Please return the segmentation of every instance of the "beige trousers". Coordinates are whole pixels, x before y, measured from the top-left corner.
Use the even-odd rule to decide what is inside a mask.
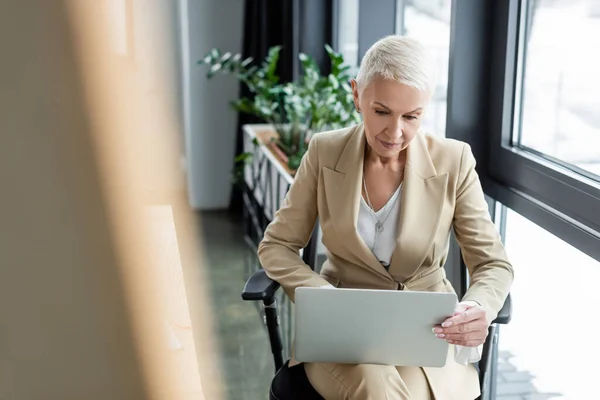
[[[426,376],[421,368],[415,367],[400,367],[364,364],[360,365],[335,364],[330,363],[305,363],[304,367],[310,382],[317,392],[327,400],[429,400],[433,399]]]

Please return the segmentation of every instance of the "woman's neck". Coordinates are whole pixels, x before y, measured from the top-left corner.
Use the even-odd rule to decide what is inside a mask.
[[[397,157],[383,157],[376,153],[367,143],[365,150],[365,163],[370,165],[384,168],[395,169],[400,169],[404,168],[406,161],[406,149],[402,150]]]

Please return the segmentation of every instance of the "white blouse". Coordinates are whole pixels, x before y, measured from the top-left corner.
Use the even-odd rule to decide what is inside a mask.
[[[395,248],[397,235],[399,214],[400,214],[400,202],[402,185],[400,185],[382,208],[376,212],[373,211],[361,195],[361,199],[357,225],[357,229],[360,236],[369,249],[370,249],[385,268],[388,268],[391,260],[392,254]],[[383,229],[379,231],[375,228],[378,221],[380,221]]]

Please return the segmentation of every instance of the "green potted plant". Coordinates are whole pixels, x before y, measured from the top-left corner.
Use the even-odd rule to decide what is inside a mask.
[[[232,106],[238,111],[254,115],[273,127],[275,134],[261,138],[293,173],[298,167],[312,134],[316,132],[349,126],[360,122],[359,114],[355,110],[350,82],[349,66],[344,65],[343,56],[326,44],[325,48],[331,61],[331,73],[322,75],[314,59],[305,54],[299,54],[303,75],[295,82],[281,82],[276,73],[281,47],[272,47],[267,56],[259,65],[255,64],[251,58],[243,59],[240,54],[222,53],[216,49],[211,50],[198,64],[208,66],[207,76],[210,80],[217,73],[233,75],[247,86],[253,97],[249,98],[243,97],[232,102]],[[243,161],[249,154],[243,154],[237,161]]]

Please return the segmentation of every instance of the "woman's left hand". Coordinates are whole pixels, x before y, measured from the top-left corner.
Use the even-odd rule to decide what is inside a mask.
[[[436,326],[433,330],[437,337],[446,341],[451,344],[469,347],[476,347],[484,343],[488,334],[489,323],[484,308],[475,302],[467,301],[458,304],[453,316],[444,321],[441,326]]]

